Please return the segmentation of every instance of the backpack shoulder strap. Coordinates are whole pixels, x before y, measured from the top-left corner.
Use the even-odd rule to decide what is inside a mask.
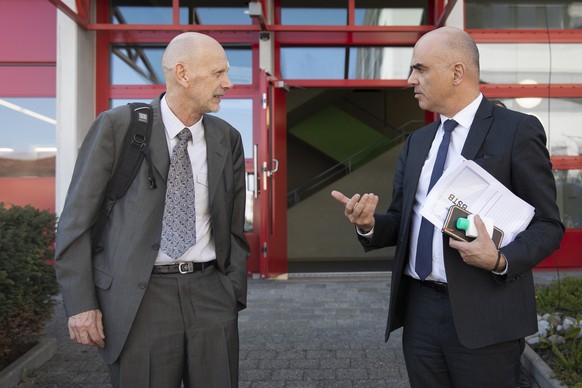
[[[92,230],[93,252],[97,252],[103,249],[101,242],[101,236],[110,214],[116,201],[126,193],[136,176],[142,164],[144,157],[148,157],[149,153],[148,146],[152,129],[152,108],[149,104],[137,102],[127,104],[130,106],[131,116],[130,124],[126,134],[122,148],[122,153],[116,166],[113,174],[108,185],[106,195],[97,219]],[[151,170],[151,162],[149,175],[150,183],[150,188],[157,188]]]

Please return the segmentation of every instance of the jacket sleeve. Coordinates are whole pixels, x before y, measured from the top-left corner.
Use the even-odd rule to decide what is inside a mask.
[[[522,119],[518,122],[511,155],[511,189],[517,195],[535,208],[535,215],[526,230],[517,235],[514,241],[501,249],[507,258],[509,265],[506,279],[511,280],[530,270],[558,248],[564,232],[564,226],[561,221],[558,207],[556,201],[556,186],[548,151],[546,147],[546,136],[543,126],[535,116],[523,115]]]
[[[247,259],[250,253],[250,249],[244,233],[246,195],[245,172],[245,165],[244,152],[240,133],[232,128],[231,137],[231,141],[233,164],[233,208],[230,229],[230,251],[229,264],[226,268],[226,275],[230,278],[237,293],[237,302],[239,310],[246,308],[247,284]]]
[[[58,282],[62,293],[65,309],[68,316],[98,308],[94,285],[91,245],[91,230],[99,211],[118,156],[114,150],[118,150],[117,143],[123,139],[123,135],[116,134],[109,112],[101,113],[91,127],[80,148],[63,210],[58,220],[55,254],[55,268]],[[127,122],[120,124],[127,126],[129,122],[129,118]]]

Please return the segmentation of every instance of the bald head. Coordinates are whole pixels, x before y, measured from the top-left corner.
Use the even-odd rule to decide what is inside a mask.
[[[442,114],[448,117],[452,117],[475,99],[480,94],[479,57],[478,50],[473,40],[465,31],[450,27],[444,27],[429,32],[419,39],[414,48],[410,75],[408,83],[414,87],[415,97],[419,102],[420,108]]]
[[[166,91],[165,98],[170,109],[186,127],[192,125],[205,113],[216,112],[220,109],[220,101],[227,90],[234,86],[228,76],[229,66],[225,51],[219,43],[211,37],[200,33],[188,32],[176,36],[168,45],[162,57],[162,65],[166,82]]]
[[[442,27],[428,33],[419,39],[417,45],[430,46],[439,51],[443,66],[449,66],[457,62],[461,62],[465,64],[468,75],[478,82],[480,69],[479,66],[479,52],[475,43],[469,34],[461,29],[450,27]]]
[[[209,36],[200,33],[192,32],[187,32],[176,36],[168,45],[162,56],[162,66],[165,74],[172,72],[177,64],[187,62],[194,63],[198,60],[210,50],[222,50],[221,45],[214,39]]]

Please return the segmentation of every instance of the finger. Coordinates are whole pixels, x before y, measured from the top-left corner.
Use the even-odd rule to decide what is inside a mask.
[[[369,214],[370,213],[374,213],[378,203],[379,197],[372,193],[368,193],[370,194],[365,194],[362,198],[358,204],[363,205],[362,212],[363,213]]]
[[[331,192],[332,198],[333,196],[336,200],[346,206],[350,199],[340,192],[335,190]]]
[[[485,224],[479,215],[475,215],[474,220],[476,228],[477,226],[478,238],[480,237],[484,238],[485,237],[489,238],[488,232]]]

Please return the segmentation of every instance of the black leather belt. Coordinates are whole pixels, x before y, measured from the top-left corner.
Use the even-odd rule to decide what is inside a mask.
[[[208,262],[179,262],[174,264],[162,265],[154,265],[152,272],[152,274],[187,274],[200,271],[203,271],[208,268],[216,266],[216,259]]]
[[[427,280],[420,280],[413,278],[409,278],[413,281],[418,283],[423,286],[431,288],[442,294],[448,295],[448,287],[447,283],[435,281]]]

